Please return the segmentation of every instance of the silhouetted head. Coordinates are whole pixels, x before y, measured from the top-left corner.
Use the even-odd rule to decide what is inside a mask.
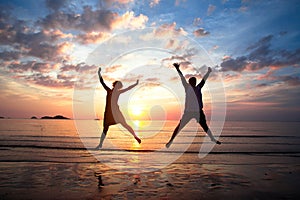
[[[197,79],[194,77],[189,78],[189,81],[188,81],[191,86],[195,87],[196,85]]]
[[[112,82],[114,83],[112,84],[114,88],[119,89],[123,87],[123,85],[121,81],[114,81],[116,82]]]

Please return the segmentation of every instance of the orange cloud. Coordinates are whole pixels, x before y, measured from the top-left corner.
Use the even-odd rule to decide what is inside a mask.
[[[180,28],[176,29],[176,24],[177,26],[176,22],[171,23],[173,24],[164,24],[159,27],[156,29],[154,31],[155,36],[158,37],[156,36],[162,37],[172,35],[187,35],[187,32],[182,28]]]
[[[57,53],[62,54],[64,54],[71,51],[73,49],[74,45],[73,43],[67,42],[63,42],[65,43],[61,43],[58,47],[58,49]]]
[[[121,16],[116,17],[116,18],[112,24],[112,28],[117,29],[121,29],[125,28],[134,29],[144,28],[146,23],[147,23],[148,19],[148,17],[142,14],[141,13],[138,17],[134,16],[134,12],[132,11],[128,11]]]
[[[52,29],[50,30],[43,30],[43,32],[44,34],[53,38],[60,38],[64,39],[69,38],[73,38],[73,35],[69,33],[68,34],[64,33],[61,31],[57,29],[53,30]]]

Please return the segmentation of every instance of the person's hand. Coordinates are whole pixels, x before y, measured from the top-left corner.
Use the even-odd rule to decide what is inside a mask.
[[[180,64],[178,63],[173,63],[173,66],[177,69],[179,69]]]
[[[99,67],[98,72],[99,76],[101,73],[101,67]]]
[[[208,71],[209,73],[213,71],[212,70],[211,67],[208,67]]]

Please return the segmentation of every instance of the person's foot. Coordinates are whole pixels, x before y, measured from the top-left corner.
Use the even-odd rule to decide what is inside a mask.
[[[219,145],[221,144],[221,142],[215,139],[210,140],[213,142],[214,142]]]
[[[137,137],[135,137],[135,138],[139,144],[141,143],[141,139]]]
[[[96,148],[96,150],[98,150],[102,148],[102,144],[99,144]]]
[[[165,148],[169,148],[171,146],[172,142],[173,141],[169,141],[165,146],[167,147]]]

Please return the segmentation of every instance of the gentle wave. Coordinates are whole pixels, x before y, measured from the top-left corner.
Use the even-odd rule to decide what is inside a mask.
[[[288,135],[249,135],[221,135],[218,137],[225,138],[287,138],[292,139],[290,138],[300,139],[300,136]],[[10,136],[5,136],[7,137],[16,138],[14,137],[31,138],[29,137],[36,138],[61,138],[78,139],[78,138],[85,139],[90,139],[99,138],[99,136],[84,137],[74,136],[59,136],[55,135],[51,136],[31,135],[8,135]],[[197,135],[193,136],[187,135],[181,135],[181,137],[191,137],[200,138],[207,137],[204,135]]]
[[[116,152],[132,152],[147,153],[151,152],[162,153],[184,153],[189,154],[200,153],[197,151],[192,151],[186,150],[188,151],[183,151],[171,150],[173,151],[161,150],[141,149],[112,149],[104,148],[99,150],[94,148],[76,147],[70,147],[52,146],[32,145],[0,145],[0,149],[9,148],[21,148],[42,149],[47,149],[64,150],[83,151],[87,150],[91,151],[95,151]],[[300,154],[300,151],[220,151],[211,151],[213,152],[209,152],[211,154]],[[201,152],[204,153],[208,153],[208,152]]]

